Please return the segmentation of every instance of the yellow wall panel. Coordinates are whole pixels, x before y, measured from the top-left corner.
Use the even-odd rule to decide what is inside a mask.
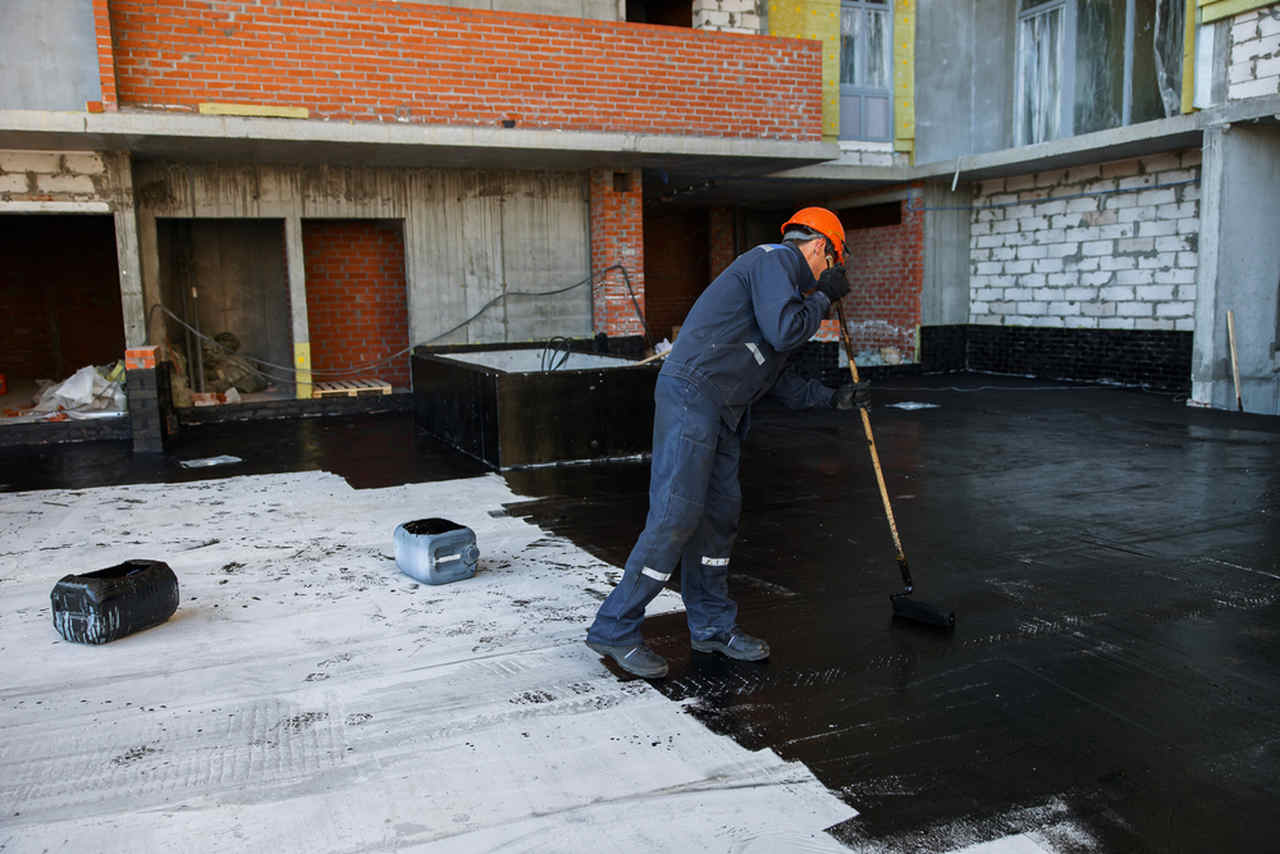
[[[1206,23],[1272,5],[1275,0],[1197,0],[1200,8],[1200,23]]]
[[[840,0],[770,0],[768,11],[769,30],[771,35],[822,41],[822,127],[824,140],[831,141],[838,139],[839,129],[839,63],[840,41]]]
[[[309,342],[295,342],[294,347],[294,352],[296,391],[296,399],[308,399],[312,397],[311,351]]]
[[[914,93],[915,39],[917,5],[916,0],[893,0],[894,14],[893,39],[895,151],[913,152],[915,129]]]
[[[1196,0],[1186,0],[1184,20],[1184,47],[1182,65],[1181,113],[1192,113],[1195,87],[1195,79],[1196,27],[1195,18]]]

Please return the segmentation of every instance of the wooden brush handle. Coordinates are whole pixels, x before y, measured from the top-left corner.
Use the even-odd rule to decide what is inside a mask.
[[[859,407],[862,422],[882,501],[896,553],[897,560],[908,591],[912,588],[912,583],[884,478],[867,409]],[[836,301],[836,308],[841,337],[848,360],[852,378],[855,383],[860,382],[859,376],[855,361],[844,308],[842,301]]]

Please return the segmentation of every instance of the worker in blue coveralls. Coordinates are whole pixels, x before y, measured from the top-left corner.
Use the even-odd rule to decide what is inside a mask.
[[[667,675],[668,662],[645,644],[640,629],[646,605],[658,594],[680,562],[682,595],[694,650],[752,662],[769,657],[768,644],[736,627],[737,606],[727,593],[730,554],[737,532],[741,502],[738,474],[740,454],[752,404],[771,392],[792,409],[823,407],[846,409],[868,405],[867,383],[833,389],[784,371],[789,355],[812,338],[833,303],[848,294],[845,233],[837,215],[823,208],[809,207],[799,211],[782,226],[782,242],[758,246],[738,257],[701,294],[690,311],[658,377],[648,513],[645,527],[626,562],[622,579],[601,606],[587,634],[587,645],[631,674],[651,679]]]

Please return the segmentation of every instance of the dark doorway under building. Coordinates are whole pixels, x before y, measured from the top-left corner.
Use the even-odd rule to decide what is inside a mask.
[[[176,364],[175,390],[185,385],[196,393],[223,393],[232,385],[241,393],[293,397],[294,385],[290,368],[293,362],[293,343],[283,221],[250,219],[161,219],[156,222],[162,299],[166,308],[184,319],[198,334],[170,319],[168,326],[169,358]]]
[[[108,215],[24,215],[0,215],[0,256],[6,260],[0,275],[0,338],[5,344],[0,366],[8,390],[0,399],[4,410],[30,407],[36,379],[63,380],[84,366],[108,364],[124,357],[125,341],[113,218]]]
[[[645,210],[643,223],[645,271],[645,308],[650,335],[657,340],[665,338],[674,340],[674,328],[680,325],[700,293],[709,282],[708,232],[707,213],[704,209],[692,208],[661,207]]]
[[[626,21],[634,23],[644,23],[667,26],[692,27],[692,5],[686,0],[626,0]]]

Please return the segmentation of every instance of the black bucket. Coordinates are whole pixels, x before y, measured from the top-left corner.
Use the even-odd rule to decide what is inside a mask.
[[[103,644],[166,621],[176,610],[179,600],[178,580],[170,567],[162,561],[135,559],[104,569],[88,573],[67,575],[56,584],[51,593],[52,617],[54,627],[65,640],[78,643]]]

